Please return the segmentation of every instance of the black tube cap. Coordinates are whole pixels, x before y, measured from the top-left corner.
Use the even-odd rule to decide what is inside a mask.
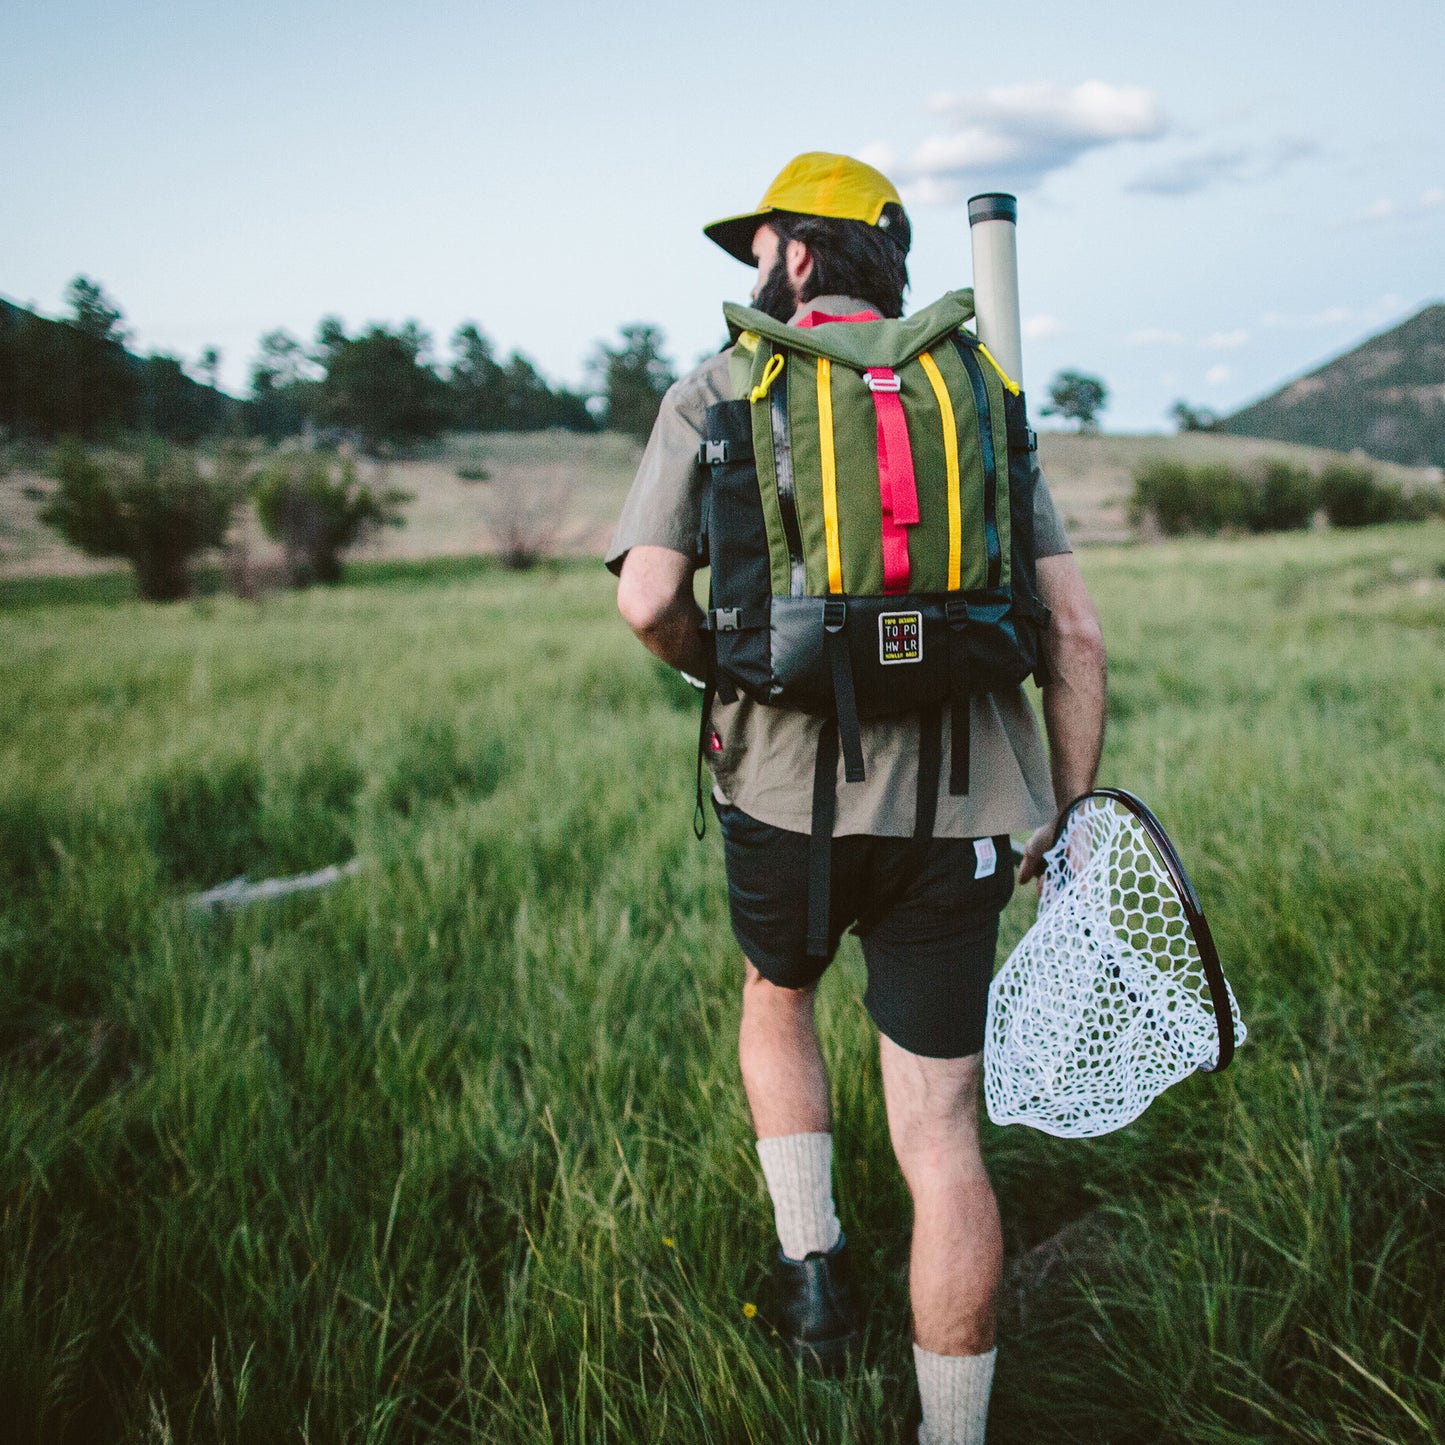
[[[1005,220],[1011,223],[1017,224],[1017,200],[1014,195],[1007,193],[984,193],[970,198],[968,202],[968,217],[970,225],[993,220]]]

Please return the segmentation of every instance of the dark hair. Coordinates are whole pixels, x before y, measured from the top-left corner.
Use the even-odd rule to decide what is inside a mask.
[[[909,222],[901,207],[888,203],[881,219],[889,224],[875,226],[859,221],[774,212],[765,217],[778,235],[784,247],[789,240],[799,240],[809,247],[814,265],[798,300],[805,302],[822,295],[845,295],[868,301],[883,316],[893,318],[903,315],[903,295],[909,284],[906,259],[910,238]]]

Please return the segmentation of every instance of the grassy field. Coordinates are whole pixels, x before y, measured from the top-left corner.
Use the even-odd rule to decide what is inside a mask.
[[[891,1159],[854,943],[821,989],[823,1036],[835,1083],[840,1214],[857,1251],[869,1331],[862,1365],[842,1384],[800,1379],[746,1316],[774,1239],[736,1073],[739,961],[727,927],[717,839],[690,836],[692,695],[638,649],[613,612],[611,582],[595,564],[513,576],[485,566],[378,570],[336,591],[153,607],[68,601],[53,585],[0,614],[0,1435],[27,1441],[905,1442],[912,1391],[905,1282],[907,1201]],[[1445,525],[1086,552],[1081,560],[1106,622],[1113,676],[1105,780],[1137,789],[1158,810],[1192,868],[1251,1033],[1227,1075],[1185,1081],[1126,1131],[1088,1144],[985,1128],[1012,1261],[990,1439],[1001,1442],[1438,1441],[1445,1378]],[[356,855],[365,870],[331,890],[213,918],[186,907],[186,893],[234,876],[291,873]],[[1020,896],[1006,920],[1010,939],[1025,926],[1031,901]]]

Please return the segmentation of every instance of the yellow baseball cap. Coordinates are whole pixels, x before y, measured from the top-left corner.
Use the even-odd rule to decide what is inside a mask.
[[[759,224],[775,211],[860,221],[887,231],[906,253],[910,240],[908,221],[897,190],[883,174],[871,166],[848,156],[814,151],[794,157],[773,180],[756,211],[719,220],[704,227],[704,234],[729,254],[749,266],[756,264],[751,245]]]

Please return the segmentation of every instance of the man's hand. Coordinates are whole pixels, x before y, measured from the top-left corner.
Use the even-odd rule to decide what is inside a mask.
[[[1042,825],[1033,833],[1024,847],[1017,880],[1020,886],[1043,874],[1043,855],[1052,843],[1057,822]]]
[[[707,648],[699,628],[704,617],[693,595],[694,560],[668,548],[643,545],[631,548],[623,562],[618,591],[618,607],[624,619],[647,648],[670,666],[699,678],[707,676],[710,665]]]

